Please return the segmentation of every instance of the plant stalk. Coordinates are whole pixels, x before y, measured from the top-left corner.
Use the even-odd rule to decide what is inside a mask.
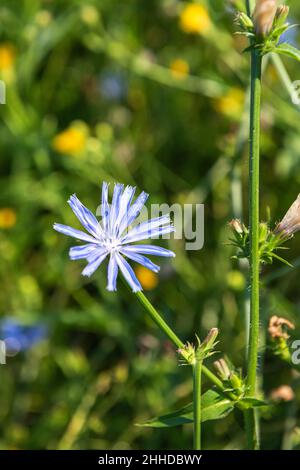
[[[248,351],[247,395],[254,396],[256,392],[257,373],[257,369],[259,345],[259,271],[260,267],[259,246],[259,166],[260,144],[260,119],[261,97],[261,72],[262,58],[258,50],[253,49],[251,53],[251,88],[250,111],[250,145],[249,168],[249,223],[250,245],[250,321]],[[258,449],[259,446],[255,423],[254,409],[247,411],[245,417],[248,449]]]
[[[201,450],[201,382],[202,364],[202,360],[198,360],[196,356],[196,361],[193,367],[193,394],[194,416],[194,450]]]
[[[163,319],[159,313],[154,307],[144,294],[140,291],[135,294],[137,298],[147,313],[157,325],[166,335],[178,349],[182,349],[185,345],[181,340]],[[233,401],[237,400],[236,394],[226,390],[224,385],[220,379],[204,365],[202,365],[202,371],[205,376],[214,384],[219,391],[223,393],[227,396]],[[239,409],[244,409],[244,405],[242,403],[238,404]],[[125,280],[124,282],[129,289],[130,289]]]

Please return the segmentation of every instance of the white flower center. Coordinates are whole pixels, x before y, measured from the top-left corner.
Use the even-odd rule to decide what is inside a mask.
[[[114,238],[110,238],[110,237],[106,239],[105,244],[106,249],[111,252],[112,251],[116,251],[119,247],[119,240]]]

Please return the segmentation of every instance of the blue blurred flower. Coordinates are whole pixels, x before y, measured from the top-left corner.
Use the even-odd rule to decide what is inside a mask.
[[[69,252],[71,260],[86,259],[88,263],[82,274],[90,277],[101,264],[106,257],[110,255],[108,266],[108,277],[107,290],[116,291],[116,282],[119,269],[134,292],[142,290],[141,285],[129,263],[125,260],[124,256],[157,273],[160,268],[146,257],[145,254],[158,256],[169,257],[176,256],[172,251],[156,246],[131,243],[173,232],[174,228],[170,223],[170,215],[164,215],[141,223],[127,231],[128,227],[133,223],[140,213],[148,197],[143,191],[132,204],[132,201],[136,187],[127,186],[124,190],[124,184],[115,184],[111,206],[108,202],[108,184],[104,182],[102,188],[102,198],[101,211],[102,219],[100,224],[96,218],[78,199],[76,195],[72,195],[68,202],[78,219],[89,234],[65,225],[54,223],[54,229],[66,235],[88,242],[84,245],[72,247]]]
[[[100,79],[100,90],[103,97],[109,100],[120,100],[126,96],[127,90],[126,83],[123,76],[121,74],[110,72],[105,72]]]
[[[16,320],[12,318],[6,318],[1,321],[0,325],[1,337],[5,340],[7,349],[13,349],[15,352],[28,350],[47,336],[47,329],[45,324],[24,325],[20,323]]]
[[[293,46],[297,47],[298,45],[298,28],[295,26],[285,31],[281,36],[278,42],[278,44],[287,43]]]

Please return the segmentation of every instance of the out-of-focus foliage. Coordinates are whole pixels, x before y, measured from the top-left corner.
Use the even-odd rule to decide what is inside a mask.
[[[6,105],[1,105],[0,148],[0,269],[1,339],[9,324],[13,342],[6,365],[0,365],[0,448],[190,448],[192,428],[185,424],[181,431],[135,427],[166,410],[186,405],[191,399],[191,380],[189,367],[179,367],[176,352],[145,316],[135,298],[120,284],[117,294],[105,291],[105,270],[101,268],[90,281],[80,276],[82,265],[68,260],[69,241],[52,230],[53,221],[74,225],[75,218],[65,200],[75,191],[89,208],[97,209],[102,180],[135,184],[151,194],[150,202],[205,203],[205,245],[201,251],[186,251],[184,241],[174,239],[170,244],[177,255],[174,261],[163,263],[159,278],[138,272],[150,298],[183,340],[192,340],[195,332],[203,338],[210,327],[220,328],[219,350],[225,351],[235,366],[244,368],[247,308],[247,269],[231,258],[232,250],[226,243],[230,235],[227,224],[234,216],[247,220],[245,183],[247,178],[247,93],[249,65],[244,39],[233,34],[234,1],[212,0],[192,3],[176,0],[107,0],[83,2],[78,0],[2,0],[0,7],[0,74],[6,85]],[[300,110],[293,104],[270,57],[265,63],[264,75],[261,192],[262,215],[266,219],[266,208],[270,207],[273,224],[280,219],[300,191]],[[262,347],[261,366],[265,374],[262,386],[267,397],[281,385],[290,385],[295,399],[281,403],[263,415],[263,448],[294,448],[299,446],[299,377]],[[263,269],[262,324],[265,328],[271,315],[285,316],[297,325],[292,337],[299,338],[299,288],[300,238],[296,235],[286,256],[295,268],[282,268],[279,263]],[[204,448],[243,448],[243,434],[231,415],[221,421],[203,423]],[[300,79],[299,64],[283,59],[292,80]],[[294,22],[299,22],[300,8],[296,0],[289,2]],[[291,41],[298,43],[298,31],[293,30]],[[27,338],[27,347],[21,347],[20,336]],[[268,344],[264,334],[260,343]]]

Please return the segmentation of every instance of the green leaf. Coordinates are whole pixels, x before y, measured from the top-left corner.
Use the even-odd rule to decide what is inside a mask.
[[[234,403],[224,396],[213,390],[209,390],[203,394],[201,403],[202,407],[202,422],[213,420],[221,419],[227,416],[234,408]],[[193,402],[174,412],[158,417],[139,425],[138,426],[160,428],[171,427],[193,422]]]
[[[287,43],[283,43],[275,47],[274,52],[276,52],[282,55],[284,55],[292,58],[300,62],[300,50]]]
[[[239,402],[243,403],[248,409],[256,407],[268,406],[268,403],[265,401],[258,399],[254,397],[244,397],[239,400]]]

